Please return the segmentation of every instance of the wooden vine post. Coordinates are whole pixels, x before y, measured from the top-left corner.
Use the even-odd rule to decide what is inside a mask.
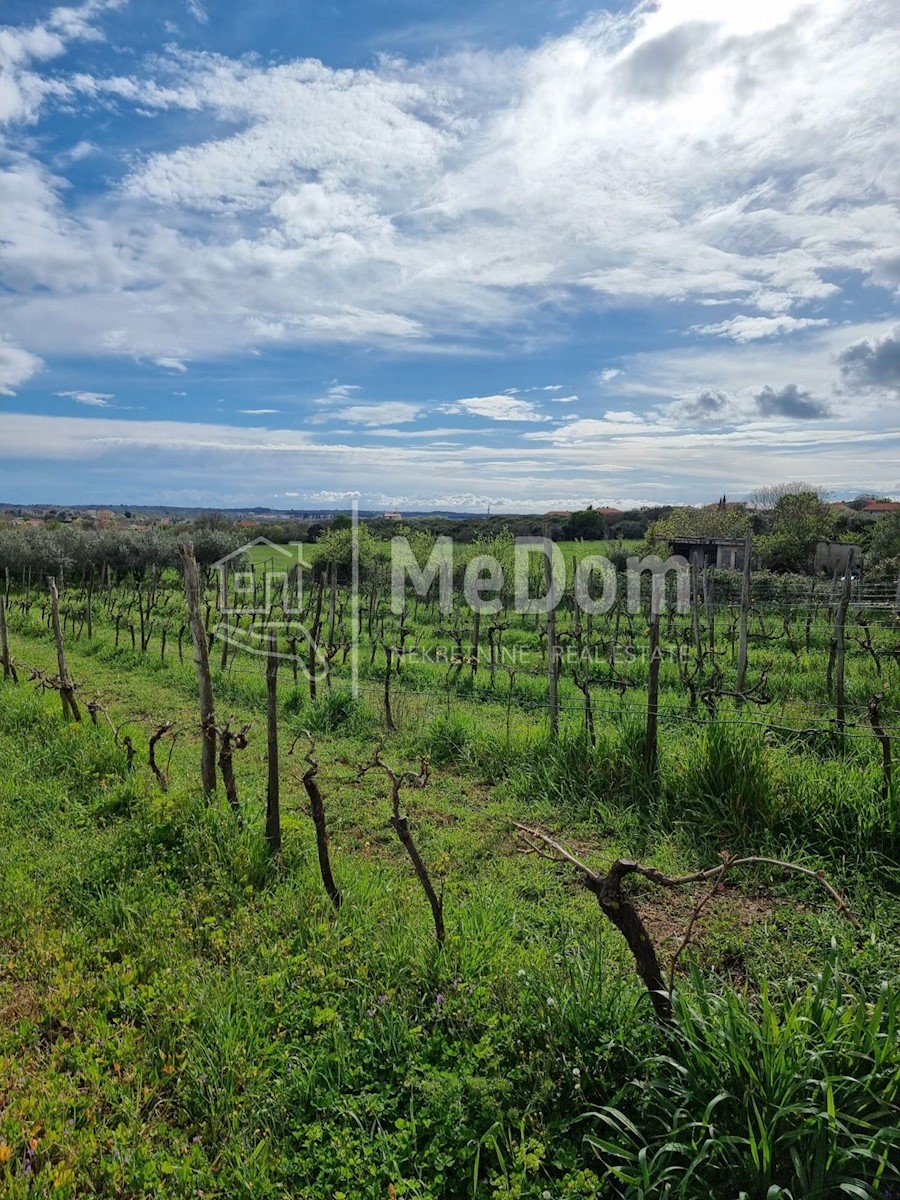
[[[64,719],[77,721],[81,720],[80,712],[74,694],[75,690],[74,685],[68,673],[64,642],[59,615],[59,594],[55,578],[48,575],[48,586],[51,603],[51,619],[57,654],[59,690]]]
[[[278,666],[278,653],[277,632],[273,627],[269,632],[266,676],[267,686],[267,782],[266,837],[271,855],[276,856],[281,850],[280,792],[279,785],[277,682]]]
[[[886,802],[890,802],[892,793],[892,763],[891,740],[884,727],[880,713],[879,707],[884,699],[884,692],[870,697],[867,708],[869,721],[873,731],[881,746],[882,752],[882,799]]]
[[[11,660],[9,648],[7,621],[7,598],[6,594],[0,594],[0,665],[2,665],[4,678],[11,678],[17,683],[17,676]]]
[[[836,616],[834,630],[835,658],[835,683],[836,723],[839,735],[843,736],[846,722],[845,675],[845,660],[846,654],[845,635],[846,619],[851,595],[852,579],[850,571],[846,569],[843,579],[841,595]]]
[[[201,759],[201,777],[204,794],[208,800],[216,790],[216,728],[213,691],[206,632],[202,612],[199,569],[195,556],[192,541],[186,541],[179,546],[179,553],[182,561],[186,601],[198,683],[202,740]]]
[[[649,630],[649,657],[647,710],[644,755],[644,766],[649,775],[655,773],[658,760],[658,728],[660,663],[659,640],[660,612],[651,591],[651,610]]]
[[[748,658],[748,633],[750,604],[752,535],[748,533],[745,538],[739,628],[739,647],[735,690],[737,694],[736,701],[737,708],[742,706]]]
[[[547,593],[551,601],[547,616],[548,691],[549,719],[549,731],[550,741],[555,743],[558,739],[558,680],[556,618],[555,606],[553,602],[553,569],[552,554],[544,553],[544,573]],[[543,527],[543,536],[546,543],[550,541],[550,526],[547,522]]]

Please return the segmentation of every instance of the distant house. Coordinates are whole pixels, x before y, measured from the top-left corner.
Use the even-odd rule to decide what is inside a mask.
[[[699,568],[708,567],[736,570],[743,570],[745,543],[744,538],[727,538],[676,536],[668,540],[669,555],[680,556]]]
[[[845,502],[838,501],[836,502],[830,502],[829,506],[834,514],[841,516],[855,516],[857,511]]]
[[[867,500],[862,509],[862,512],[875,515],[885,515],[900,512],[900,502],[871,500]]]
[[[382,515],[383,519],[394,521],[399,521],[403,519],[402,513],[397,511],[385,511]]]

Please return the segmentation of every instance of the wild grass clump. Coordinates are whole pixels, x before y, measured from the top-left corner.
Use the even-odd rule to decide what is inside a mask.
[[[888,1197],[900,1181],[900,1086],[895,1050],[900,1030],[900,998],[886,985],[873,1001],[858,993],[831,963],[795,999],[776,998],[765,984],[756,1000],[733,991],[720,992],[695,972],[691,989],[675,997],[676,1021],[664,1054],[640,1064],[640,1077],[624,1087],[613,1105],[588,1114],[593,1128],[585,1139],[603,1162],[612,1194],[626,1200],[695,1200],[700,1196],[745,1197],[749,1200],[835,1200],[838,1196]]]
[[[654,792],[654,783],[644,767],[642,735],[634,724],[626,723],[619,726],[607,726],[598,734],[594,744],[584,730],[569,732],[554,743],[544,737],[534,743],[512,778],[513,791],[525,801],[538,801],[571,818],[612,823],[617,827],[628,825],[630,816],[638,809],[649,809]]]
[[[776,797],[773,768],[760,730],[711,720],[682,763],[683,774],[671,779],[664,807],[666,823],[686,828],[701,842],[718,847],[748,845],[768,828],[776,812]]]
[[[370,728],[373,718],[367,706],[348,689],[340,688],[325,691],[314,700],[310,699],[307,692],[299,687],[292,687],[282,702],[282,710],[287,714],[296,717],[298,726],[315,734],[340,732],[364,736]]]
[[[474,730],[470,721],[461,712],[448,712],[433,719],[417,739],[417,744],[420,753],[427,756],[432,765],[439,767],[449,764],[462,765],[467,761],[474,739]]]

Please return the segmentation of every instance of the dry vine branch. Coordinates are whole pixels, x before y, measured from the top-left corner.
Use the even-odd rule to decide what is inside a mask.
[[[230,719],[223,727],[214,727],[219,739],[219,747],[218,762],[226,795],[238,823],[242,820],[235,775],[233,767],[233,751],[245,749],[248,743],[247,736],[252,726],[250,722],[245,724],[236,732],[231,729]]]
[[[612,863],[604,874],[598,873],[578,859],[560,843],[538,829],[514,821],[514,826],[527,840],[527,850],[551,861],[568,862],[582,874],[584,885],[596,896],[602,912],[622,933],[634,958],[638,973],[650,995],[657,1018],[664,1023],[672,1018],[671,986],[674,969],[673,962],[669,989],[665,988],[656,950],[636,907],[621,885],[629,874],[637,874],[660,886],[670,888],[715,879],[715,889],[696,906],[676,956],[680,956],[689,941],[697,916],[722,882],[727,872],[737,867],[767,865],[799,873],[818,881],[857,930],[861,925],[841,893],[826,880],[823,873],[797,864],[762,856],[750,856],[736,859],[726,858],[719,865],[678,877],[668,877],[655,868],[644,866],[632,860],[620,859]]]
[[[867,706],[868,716],[873,732],[881,744],[883,773],[882,780],[882,799],[886,802],[890,800],[892,784],[892,755],[890,738],[885,729],[881,718],[879,708],[884,699],[884,692],[871,696]]]
[[[156,761],[155,754],[156,745],[174,726],[174,722],[168,720],[151,735],[148,745],[148,763],[158,782],[162,792],[168,792],[168,774],[160,768]]]
[[[308,766],[301,779],[310,801],[310,810],[315,829],[318,861],[323,884],[334,908],[338,910],[342,903],[342,895],[334,879],[331,869],[324,801],[317,780],[319,765],[314,755],[316,747],[314,740],[308,731],[303,730],[290,747],[289,756],[293,754],[300,737],[305,737],[309,743],[304,759]]]
[[[445,942],[445,930],[443,918],[443,893],[439,896],[435,890],[428,871],[412,837],[407,816],[400,811],[400,794],[403,786],[424,787],[428,784],[429,772],[427,757],[420,758],[420,769],[418,773],[410,771],[397,773],[381,759],[381,746],[377,745],[369,762],[358,767],[358,779],[374,768],[383,771],[392,783],[392,813],[390,822],[410,857],[417,877],[429,901],[434,921],[436,938],[440,948]]]

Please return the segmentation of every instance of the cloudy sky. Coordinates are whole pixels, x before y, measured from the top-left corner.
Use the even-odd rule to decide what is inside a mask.
[[[801,476],[837,491],[900,494],[900,242],[898,238],[900,29],[894,0],[677,0],[600,6],[577,0],[297,0],[91,0],[73,8],[4,0],[0,20],[0,500],[195,504],[392,507],[515,510],[738,497],[759,484]]]

